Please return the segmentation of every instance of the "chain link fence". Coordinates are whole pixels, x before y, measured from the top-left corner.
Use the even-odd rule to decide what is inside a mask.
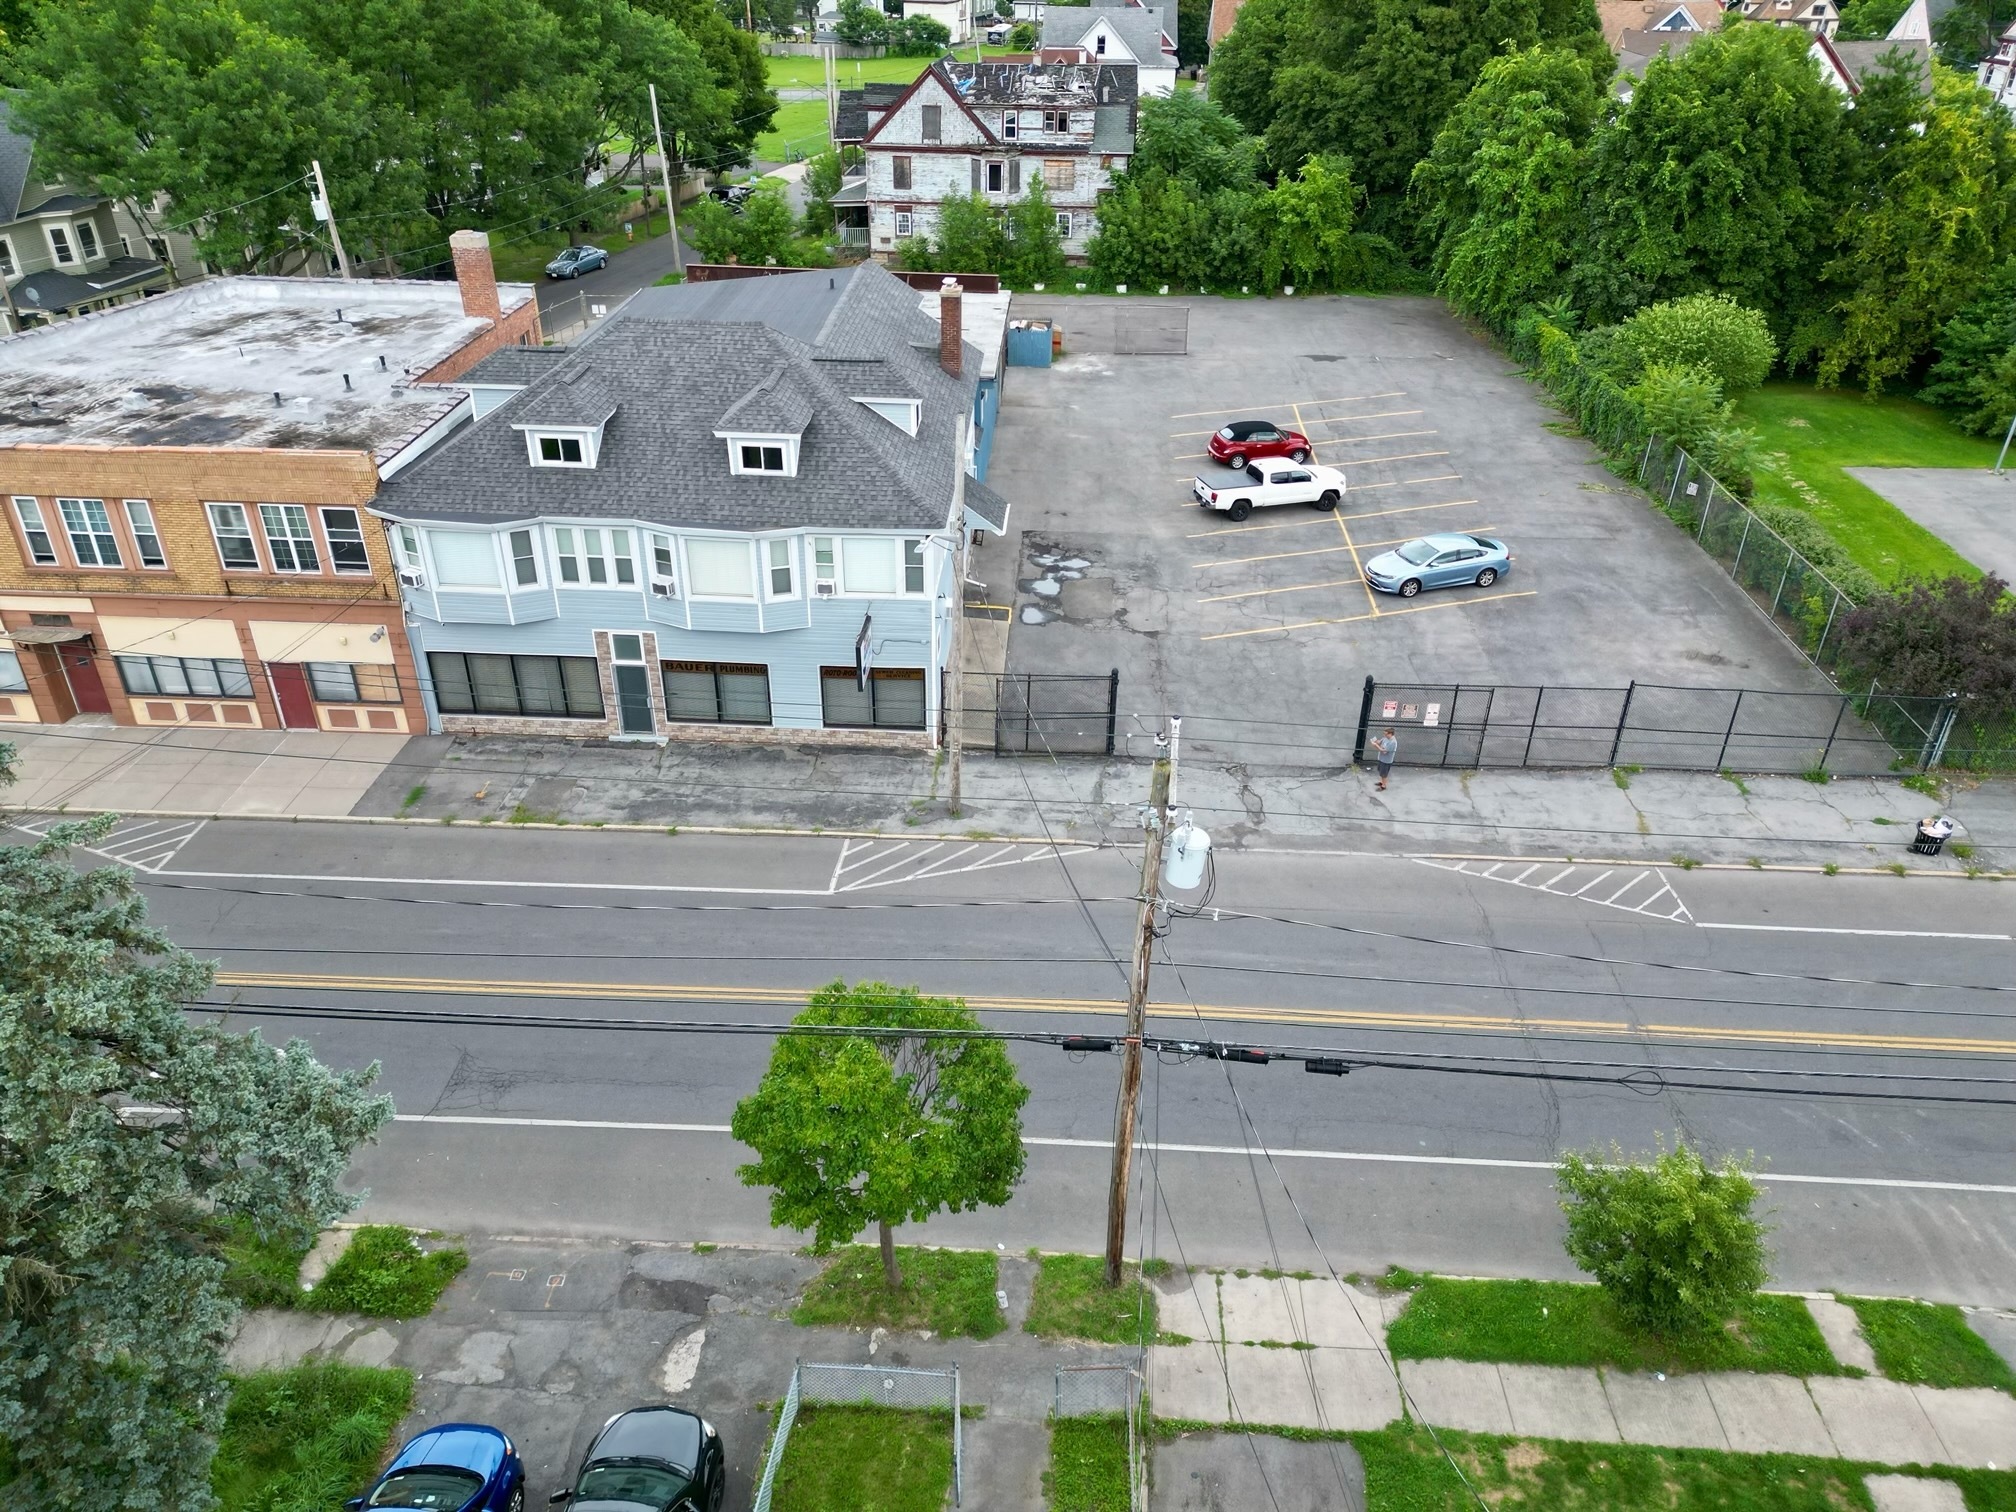
[[[1131,1365],[1115,1363],[1056,1367],[1052,1415],[1054,1419],[1111,1419],[1124,1425],[1129,1482],[1130,1512],[1145,1512],[1147,1491],[1146,1437],[1143,1417],[1144,1379],[1141,1370]]]
[[[949,1412],[952,1441],[952,1487],[955,1506],[960,1504],[963,1486],[963,1452],[959,1373],[956,1363],[942,1369],[808,1362],[796,1362],[784,1401],[780,1406],[765,1465],[753,1504],[754,1512],[770,1512],[778,1474],[801,1407],[808,1405],[874,1406],[898,1410]]]

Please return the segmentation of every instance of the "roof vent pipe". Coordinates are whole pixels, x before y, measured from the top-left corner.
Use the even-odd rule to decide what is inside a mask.
[[[353,387],[350,376],[347,372],[342,375],[345,392],[352,391]]]
[[[282,407],[284,402],[282,393],[274,390],[273,397],[276,407]]]
[[[378,364],[381,371],[389,371],[386,357],[381,353],[378,358]]]

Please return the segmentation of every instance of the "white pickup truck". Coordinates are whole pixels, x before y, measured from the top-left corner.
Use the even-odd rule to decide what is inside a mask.
[[[1341,470],[1309,463],[1297,463],[1284,457],[1255,460],[1244,468],[1244,478],[1230,477],[1214,482],[1199,476],[1193,480],[1193,496],[1203,508],[1224,511],[1234,522],[1246,519],[1255,508],[1292,504],[1307,504],[1324,511],[1336,510],[1346,491],[1346,478]]]

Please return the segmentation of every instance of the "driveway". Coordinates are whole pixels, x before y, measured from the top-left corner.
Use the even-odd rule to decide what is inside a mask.
[[[1009,670],[1121,674],[1123,707],[1184,713],[1186,751],[1263,766],[1319,763],[1350,744],[1364,676],[1395,682],[1624,686],[1627,682],[1818,691],[1828,688],[1695,544],[1599,462],[1501,352],[1460,325],[1438,301],[1418,298],[1189,299],[1187,356],[1132,356],[1085,349],[1112,320],[1092,300],[1017,298],[1014,314],[1054,315],[1065,327],[1064,356],[1054,367],[1009,372],[989,484],[1014,502],[1013,532],[976,556],[992,602],[1013,606]],[[1258,512],[1240,525],[1196,507],[1188,492],[1211,431],[1228,419],[1272,418],[1310,434],[1320,462],[1344,468],[1350,485],[1344,509],[1333,515],[1295,506]],[[1405,602],[1370,592],[1359,575],[1368,556],[1434,530],[1502,534],[1517,556],[1514,570],[1489,589],[1446,589]],[[1171,300],[1121,300],[1122,315],[1166,328]]]
[[[542,279],[536,288],[542,324],[549,336],[611,311],[631,294],[650,286],[682,264],[675,256],[673,239],[662,235],[627,246],[620,230],[591,238],[613,254],[605,267],[570,280]],[[684,262],[698,261],[690,247],[684,249]]]

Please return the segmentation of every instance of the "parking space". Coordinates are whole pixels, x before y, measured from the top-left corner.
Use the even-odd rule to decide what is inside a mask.
[[[1325,763],[1351,741],[1363,679],[1615,686],[1631,681],[1809,690],[1825,685],[1688,538],[1607,470],[1505,358],[1428,299],[1191,300],[1187,356],[1124,356],[1075,348],[1068,300],[1047,311],[1063,325],[1065,356],[1053,367],[1009,374],[990,483],[1014,501],[1015,534],[978,555],[989,601],[1013,605],[1008,670],[1099,673],[1120,668],[1122,710],[1147,717],[1175,709],[1200,754],[1275,764]],[[1295,504],[1258,510],[1239,523],[1192,500],[1192,478],[1235,478],[1205,451],[1212,431],[1231,420],[1267,420],[1309,436],[1315,462],[1343,470],[1348,491],[1335,513]],[[1428,591],[1407,600],[1373,592],[1363,579],[1364,562],[1415,537],[1439,532],[1482,533],[1507,541],[1516,563],[1498,582]],[[1148,719],[1130,722],[1142,750]]]

